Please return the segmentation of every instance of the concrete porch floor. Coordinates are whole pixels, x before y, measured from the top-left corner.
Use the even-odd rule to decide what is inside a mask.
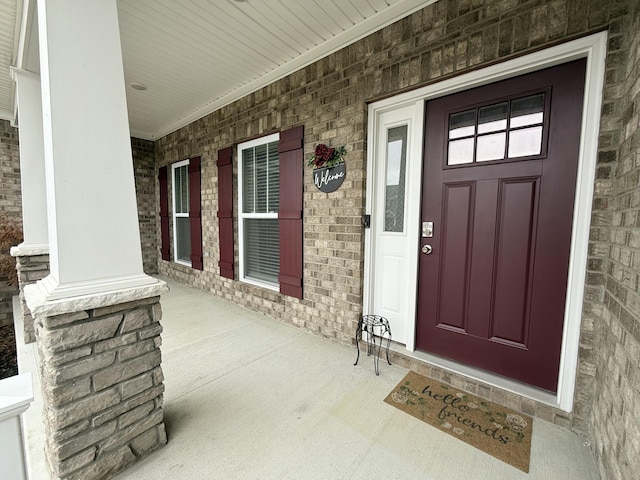
[[[455,480],[521,480],[599,480],[592,454],[579,436],[535,418],[530,471],[528,475],[382,402],[385,397],[406,373],[406,369],[380,362],[380,376],[375,376],[372,358],[363,355],[355,368],[355,349],[315,336],[164,277],[172,290],[161,298],[163,317],[162,352],[166,391],[164,404],[168,444],[117,476],[117,480],[174,479],[374,479],[391,478]],[[35,403],[25,412],[30,480],[49,479],[44,463],[42,411],[35,345],[21,344],[22,332],[17,331],[20,372],[32,371],[34,378]]]

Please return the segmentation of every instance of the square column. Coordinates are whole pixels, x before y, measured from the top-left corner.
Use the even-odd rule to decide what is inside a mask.
[[[39,75],[25,70],[11,68],[12,76],[16,84],[16,99],[18,111],[22,205],[23,229],[24,241],[19,245],[11,249],[11,255],[16,257],[20,294],[20,301],[24,324],[24,342],[29,343],[35,341],[33,319],[25,301],[24,287],[46,277],[49,272],[49,256],[47,211],[42,113],[41,86]]]
[[[24,242],[14,250],[15,256],[22,255],[48,253],[48,233],[47,210],[42,112],[41,87],[39,75],[25,70],[12,68],[11,72],[16,85],[16,99],[18,112],[21,187],[22,199],[23,230]]]
[[[50,264],[50,274],[38,284],[46,291],[45,300],[53,300],[89,294],[96,294],[155,283],[143,270],[125,89],[116,0],[87,1],[83,0],[37,0],[40,57],[46,191]]]
[[[166,442],[162,405],[163,383],[160,348],[160,295],[167,290],[165,283],[144,274],[143,268],[116,0],[38,0],[37,7],[42,104],[42,116],[50,274],[41,280],[25,287],[25,300],[34,319],[36,342],[39,352],[43,396],[47,462],[53,479],[84,480],[108,478]]]

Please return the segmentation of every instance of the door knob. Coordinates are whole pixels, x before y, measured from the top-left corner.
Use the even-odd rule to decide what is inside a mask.
[[[433,249],[431,245],[425,244],[427,245],[422,246],[421,250],[422,252],[423,253],[427,255],[431,254]]]

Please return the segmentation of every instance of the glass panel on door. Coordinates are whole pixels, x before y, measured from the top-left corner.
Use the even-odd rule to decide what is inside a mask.
[[[405,201],[406,164],[407,148],[407,125],[402,126],[395,127],[387,129],[385,197],[385,221],[384,232],[404,232]]]

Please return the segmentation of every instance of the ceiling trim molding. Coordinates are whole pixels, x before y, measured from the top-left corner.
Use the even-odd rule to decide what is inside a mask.
[[[22,69],[25,65],[25,52],[28,48],[29,42],[29,32],[33,25],[33,22],[35,10],[35,0],[23,0],[22,2],[18,1],[19,5],[21,3],[20,16],[17,20],[16,25],[20,25],[16,37],[15,67]]]
[[[131,131],[132,136],[147,140],[155,140],[175,131],[274,82],[331,54],[427,6],[436,2],[436,0],[406,0],[395,4],[347,30],[266,74],[199,108],[173,122],[167,124],[154,132]]]

